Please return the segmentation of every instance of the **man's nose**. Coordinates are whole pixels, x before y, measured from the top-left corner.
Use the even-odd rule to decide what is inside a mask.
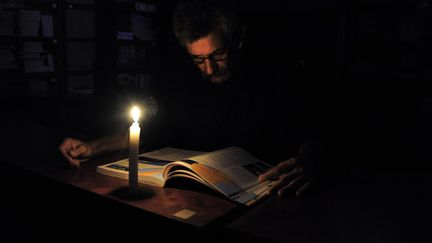
[[[204,66],[205,64],[204,70],[206,75],[212,75],[215,71],[217,67],[215,62],[209,59],[205,59]]]

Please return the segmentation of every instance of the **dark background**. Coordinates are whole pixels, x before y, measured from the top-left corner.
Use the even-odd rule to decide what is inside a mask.
[[[430,176],[432,121],[432,97],[429,83],[432,79],[431,61],[432,0],[359,0],[355,1],[317,0],[270,0],[262,1],[238,0],[237,4],[247,27],[246,37],[252,53],[247,53],[251,60],[256,60],[276,69],[285,71],[288,80],[300,86],[308,100],[312,121],[325,145],[325,159],[322,165],[323,173],[360,179],[380,173],[396,175],[375,180],[361,181],[356,187],[333,191],[334,198],[323,197],[310,207],[305,206],[306,215],[301,212],[287,228],[283,225],[275,229],[284,233],[297,224],[303,236],[314,237],[309,228],[321,214],[327,216],[333,224],[321,222],[319,230],[333,232],[340,242],[353,240],[370,242],[370,234],[376,233],[376,239],[394,242],[399,234],[407,234],[405,242],[428,235],[427,224],[420,224],[422,218],[428,221],[430,196],[428,192]],[[96,88],[94,94],[83,96],[69,94],[64,82],[69,72],[60,66],[54,74],[26,74],[21,69],[13,71],[0,70],[0,120],[2,141],[1,152],[1,183],[4,187],[2,199],[2,215],[8,224],[3,230],[6,239],[42,239],[47,242],[78,241],[85,239],[100,239],[100,232],[114,226],[127,231],[128,224],[123,224],[137,211],[113,201],[107,200],[9,164],[15,162],[43,172],[38,163],[51,166],[61,160],[57,147],[65,136],[90,139],[127,126],[131,122],[125,111],[137,94],[128,87],[121,87],[115,81],[116,61],[115,16],[121,9],[115,7],[113,0],[99,0],[91,10],[95,12],[96,35],[94,40],[96,57],[93,69],[96,79]],[[152,1],[158,5],[158,12],[152,16],[158,23],[158,37],[153,69],[163,71],[167,60],[182,57],[171,31],[171,14],[176,1]],[[49,82],[49,97],[34,97],[28,89],[28,79],[56,76],[58,82]],[[57,25],[55,30],[60,44],[66,41],[63,25]],[[0,43],[19,44],[22,40],[0,36]],[[381,230],[380,224],[391,225],[393,220],[398,227]],[[337,176],[336,185],[343,187],[349,183]],[[264,219],[273,217],[272,211],[264,211]],[[111,214],[106,214],[105,208],[113,209]],[[142,230],[142,225],[134,225],[135,229]],[[68,5],[62,5],[59,14]],[[161,223],[147,231],[155,230]],[[294,207],[283,211],[298,210]],[[59,61],[65,60],[61,53]],[[303,200],[294,202],[303,205]],[[63,19],[61,14],[55,18]]]
[[[389,171],[424,170],[430,157],[431,96],[428,83],[431,79],[431,38],[430,23],[432,2],[428,0],[325,1],[312,0],[308,1],[244,1],[232,2],[239,8],[247,28],[246,39],[252,52],[248,53],[250,60],[254,59],[278,70],[284,70],[288,80],[301,86],[308,100],[309,106],[313,112],[311,117],[326,145],[327,159],[337,161],[334,166],[349,166],[361,171]],[[13,90],[11,94],[2,97],[3,121],[23,120],[59,131],[60,137],[77,136],[83,139],[91,139],[111,131],[120,124],[127,124],[124,108],[131,100],[131,91],[119,88],[113,79],[116,54],[113,48],[115,44],[115,15],[117,10],[113,1],[95,1],[96,46],[96,91],[94,95],[82,99],[69,98],[52,101],[36,100],[27,95],[27,89],[7,84],[1,88]],[[153,69],[163,72],[166,60],[183,55],[174,39],[171,28],[171,17],[176,1],[155,1],[158,11],[152,16],[157,23],[158,39]],[[14,77],[17,73],[4,72],[3,77]]]

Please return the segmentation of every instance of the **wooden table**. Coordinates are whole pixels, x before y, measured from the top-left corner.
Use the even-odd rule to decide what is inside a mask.
[[[112,154],[97,158],[84,164],[80,169],[69,169],[64,167],[56,147],[62,138],[62,134],[36,126],[29,126],[22,130],[7,129],[3,126],[2,135],[13,142],[3,146],[5,152],[1,162],[3,193],[0,213],[4,222],[9,222],[1,228],[4,238],[24,241],[39,240],[50,242],[116,241],[121,242],[134,239],[185,240],[189,242],[254,242],[376,242],[431,242],[429,221],[432,215],[432,173],[428,171],[407,170],[378,174],[373,173],[346,181],[322,184],[303,198],[285,198],[271,197],[254,206],[245,209],[224,198],[197,191],[192,191],[179,188],[160,188],[148,187],[152,195],[142,200],[131,200],[114,193],[127,185],[125,180],[110,177],[96,173],[96,165],[120,159],[125,154]],[[182,209],[190,209],[198,213],[185,221],[172,215]],[[17,136],[23,136],[26,144],[21,143]]]
[[[3,171],[2,184],[9,185],[5,193],[8,199],[2,202],[2,208],[6,218],[12,221],[6,231],[12,234],[11,238],[24,237],[24,241],[39,237],[44,241],[52,236],[54,242],[69,230],[78,231],[81,236],[85,234],[98,239],[107,238],[135,239],[139,233],[130,235],[123,233],[132,231],[139,232],[144,231],[148,235],[154,235],[162,229],[167,229],[167,233],[162,233],[163,239],[200,239],[209,234],[214,234],[215,239],[225,239],[233,237],[248,238],[255,237],[223,227],[229,222],[244,212],[247,208],[214,193],[197,188],[190,190],[183,188],[161,188],[145,185],[140,185],[147,193],[142,199],[130,198],[127,194],[127,180],[112,177],[97,173],[96,166],[125,158],[128,154],[124,152],[107,154],[86,162],[78,169],[68,167],[57,148],[64,136],[56,130],[34,124],[12,121],[2,127],[1,131],[10,143],[5,144],[5,156],[0,159],[1,171]],[[174,214],[185,209],[196,213],[189,218],[180,218]],[[121,237],[111,233],[122,232]],[[69,237],[75,238],[73,234],[68,234]],[[23,235],[20,230],[28,232]]]
[[[175,188],[162,188],[140,184],[140,187],[144,192],[141,198],[131,198],[128,194],[128,184],[126,180],[104,175],[96,172],[96,166],[99,165],[125,158],[121,154],[117,155],[109,154],[111,155],[96,158],[83,164],[79,169],[63,169],[51,170],[41,174],[59,181],[113,200],[153,213],[199,227],[202,227],[214,222],[223,216],[233,212],[239,205],[224,198],[211,195],[197,191]],[[178,212],[186,209],[197,213],[186,219],[175,216]]]

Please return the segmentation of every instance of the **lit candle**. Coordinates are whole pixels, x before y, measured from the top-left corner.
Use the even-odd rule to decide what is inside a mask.
[[[131,114],[134,121],[130,128],[130,132],[129,155],[129,191],[133,194],[137,193],[138,187],[138,165],[139,145],[140,129],[138,121],[140,114],[140,110],[135,106],[131,109]]]

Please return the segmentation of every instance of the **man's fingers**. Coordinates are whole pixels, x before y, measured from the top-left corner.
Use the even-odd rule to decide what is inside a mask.
[[[80,144],[80,145],[76,147],[77,148],[71,150],[69,153],[71,157],[75,158],[79,157],[83,157],[82,155],[86,153],[88,149],[87,148],[87,147],[82,144]]]
[[[294,168],[293,167],[297,162],[295,158],[293,158],[286,161],[282,162],[275,167],[260,175],[259,177],[259,181],[264,182],[262,181],[270,180],[274,179],[285,173],[288,173],[290,169]]]
[[[283,187],[283,188],[278,191],[278,196],[283,197],[295,191],[300,187],[300,188],[305,184],[307,183],[307,179],[306,176],[302,175],[300,175],[294,179],[289,183]]]
[[[310,181],[307,181],[301,188],[296,191],[296,196],[298,196],[303,195],[305,191],[309,188]]]
[[[81,161],[74,159],[70,160],[69,161],[69,165],[72,167],[77,168],[81,165],[80,164]]]
[[[61,147],[60,150],[60,151],[63,156],[69,161],[73,160],[72,159],[69,155],[67,151],[62,149]]]
[[[62,150],[61,151],[61,152],[66,159],[69,163],[69,165],[73,166],[74,167],[78,167],[80,166],[80,162],[82,161],[75,159],[68,155],[68,153]]]
[[[65,158],[68,162],[70,166],[75,167],[79,167],[81,162],[84,161],[81,159],[83,154],[88,152],[88,148],[84,145],[80,141],[75,141],[71,139],[65,139],[61,145],[60,144],[59,149],[61,153]],[[79,145],[77,147],[76,144],[78,142]]]
[[[73,159],[69,153],[71,149],[72,145],[71,144],[66,142],[66,139],[65,142],[62,143],[59,147],[59,149],[61,153],[68,161],[72,163],[73,161]]]
[[[279,189],[283,187],[288,183],[289,183],[300,174],[304,171],[303,170],[301,167],[296,167],[290,172],[282,175],[279,179],[280,180],[275,181],[272,186],[269,190],[269,194],[271,194],[276,193]]]
[[[89,149],[88,148],[85,144],[81,144],[69,153],[72,155],[72,159],[68,161],[70,161],[70,165],[71,165],[74,167],[79,167],[81,163],[88,160],[87,154]]]
[[[79,167],[80,163],[80,160],[75,159],[68,154],[71,152],[66,152],[63,150],[61,150],[61,152],[66,159],[69,163],[71,165],[74,167]]]

